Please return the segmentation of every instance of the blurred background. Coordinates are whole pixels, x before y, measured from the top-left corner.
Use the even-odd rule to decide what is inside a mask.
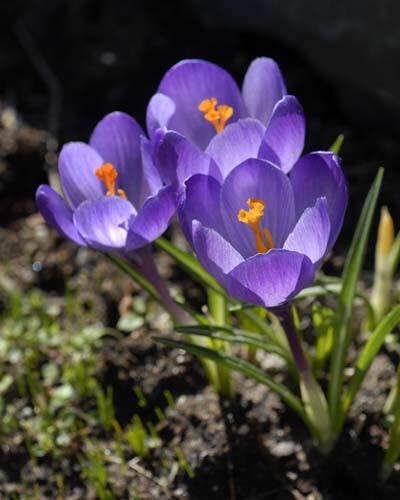
[[[275,58],[281,67],[290,93],[296,94],[305,108],[308,126],[306,150],[327,148],[339,133],[346,135],[342,151],[350,183],[352,196],[346,226],[352,228],[366,190],[378,166],[386,166],[385,201],[395,211],[399,209],[400,200],[397,192],[400,120],[400,33],[398,29],[400,6],[395,0],[338,1],[294,0],[290,2],[257,0],[240,1],[230,0],[111,1],[107,0],[32,0],[0,3],[0,204],[0,223],[5,227],[18,218],[34,212],[33,196],[37,185],[46,180],[48,167],[54,165],[57,148],[67,140],[86,140],[95,124],[104,114],[116,109],[131,113],[143,126],[147,102],[155,91],[164,72],[182,58],[205,58],[224,66],[240,83],[250,60],[263,55]]]

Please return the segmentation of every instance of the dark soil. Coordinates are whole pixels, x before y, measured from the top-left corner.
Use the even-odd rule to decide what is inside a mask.
[[[241,377],[236,378],[237,395],[232,402],[222,400],[207,386],[196,363],[178,351],[168,352],[151,344],[148,338],[130,338],[115,344],[113,349],[107,346],[105,373],[115,386],[118,402],[123,401],[121,420],[139,411],[131,397],[132,385],[141,384],[153,406],[165,405],[163,391],[166,387],[173,393],[175,404],[165,409],[166,419],[158,426],[164,444],[145,465],[158,480],[164,478],[169,485],[168,493],[159,490],[146,497],[151,480],[137,477],[135,483],[144,498],[240,499],[291,498],[373,499],[378,498],[396,499],[400,490],[400,477],[396,473],[388,484],[379,483],[378,473],[382,455],[381,445],[387,437],[381,426],[380,407],[393,375],[386,354],[378,357],[355,405],[351,420],[331,457],[327,460],[316,452],[306,431],[296,417],[285,409],[277,397],[265,388]],[[171,481],[170,470],[163,467],[163,463],[176,445],[180,446],[195,475],[192,480],[180,472]]]

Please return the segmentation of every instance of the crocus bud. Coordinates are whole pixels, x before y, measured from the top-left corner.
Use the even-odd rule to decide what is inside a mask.
[[[391,267],[391,261],[390,257],[394,239],[394,227],[393,220],[386,206],[382,208],[378,231],[375,255],[375,267],[373,288],[371,294],[371,304],[373,308],[375,317],[375,325],[384,315],[390,306],[393,273]]]
[[[378,231],[378,236],[376,248],[376,260],[381,259],[386,259],[390,252],[393,245],[394,237],[394,227],[393,220],[387,208],[388,207],[382,207],[380,221]]]

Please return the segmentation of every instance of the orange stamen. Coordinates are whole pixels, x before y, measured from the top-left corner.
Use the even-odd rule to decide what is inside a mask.
[[[115,185],[117,177],[118,177],[118,173],[114,166],[110,163],[105,163],[96,169],[95,172],[96,177],[102,182],[103,182],[107,190],[106,195],[109,196],[113,196],[117,195],[122,198],[126,199],[126,193],[121,189],[116,189]]]
[[[227,105],[217,105],[218,101],[214,96],[212,98],[201,101],[198,107],[199,111],[204,112],[204,118],[211,123],[214,127],[217,133],[223,132],[226,122],[232,117],[234,111],[232,107]]]
[[[274,247],[272,235],[269,229],[262,229],[259,222],[264,215],[264,210],[266,205],[264,201],[256,198],[248,198],[247,205],[251,208],[248,210],[241,209],[238,213],[238,220],[248,225],[252,230],[255,236],[255,240],[257,252],[261,253],[265,253]]]

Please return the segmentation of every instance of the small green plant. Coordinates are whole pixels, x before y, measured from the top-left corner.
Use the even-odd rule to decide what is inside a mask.
[[[179,446],[175,446],[175,452],[181,467],[186,473],[190,479],[192,479],[196,476],[193,470],[190,466],[186,459],[186,458],[183,452]]]
[[[113,390],[111,386],[107,387],[105,392],[96,382],[95,394],[97,403],[97,407],[99,418],[105,430],[109,431],[113,428],[113,424],[115,420],[115,414],[113,396]]]
[[[79,459],[84,477],[86,478],[95,491],[100,500],[114,500],[114,496],[110,488],[104,451],[97,443],[87,440],[85,446],[84,454]]]
[[[138,415],[134,415],[130,424],[127,428],[125,432],[125,436],[127,441],[137,456],[143,457],[147,457],[149,454],[151,437],[141,419]]]

